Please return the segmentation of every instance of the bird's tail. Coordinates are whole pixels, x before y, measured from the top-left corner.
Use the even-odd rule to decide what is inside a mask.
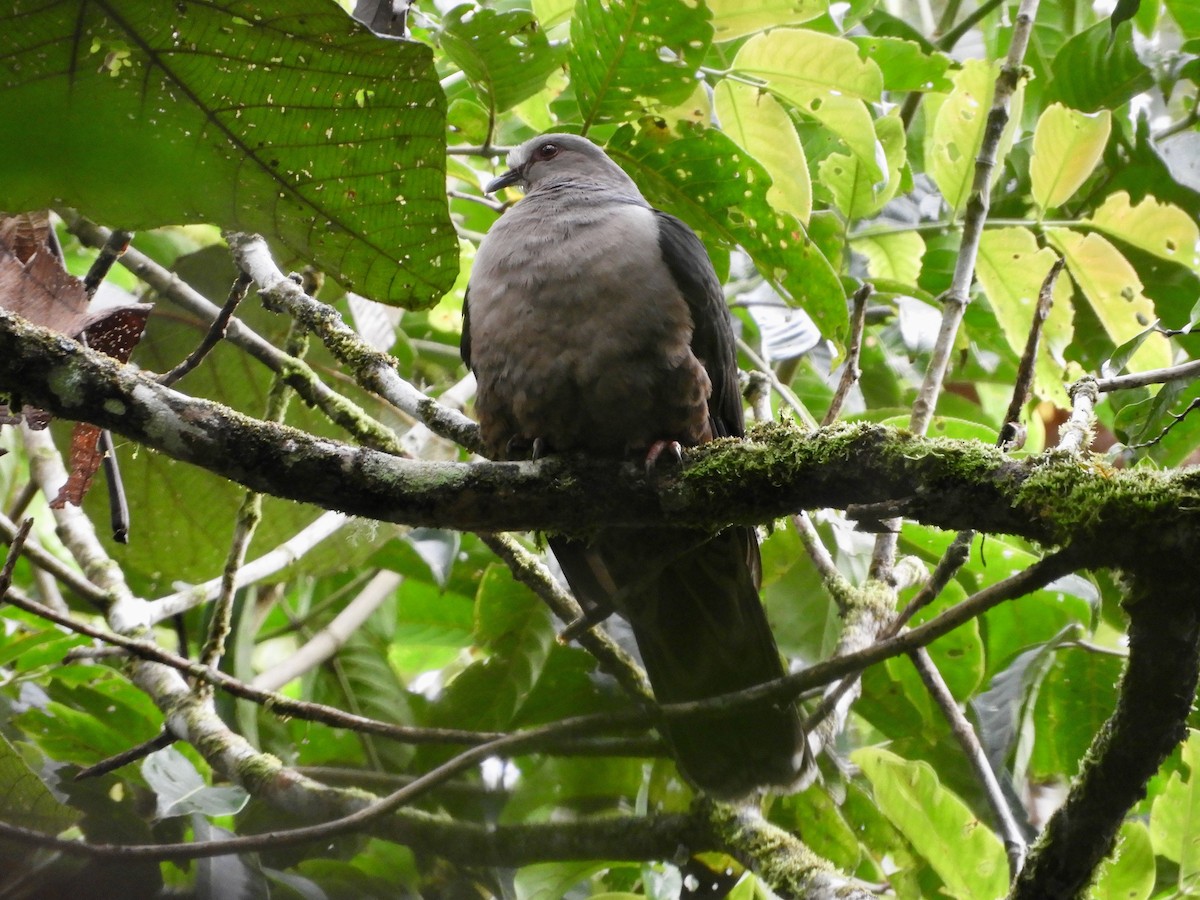
[[[753,530],[733,527],[712,538],[674,529],[606,530],[588,545],[555,539],[551,544],[572,586],[583,601],[613,603],[630,622],[657,701],[664,704],[701,700],[744,689],[786,674],[758,594],[758,546]],[[665,732],[683,772],[697,786],[718,797],[736,797],[766,785],[790,786],[802,780],[813,770],[797,709],[792,703],[760,702],[718,714],[668,723]]]

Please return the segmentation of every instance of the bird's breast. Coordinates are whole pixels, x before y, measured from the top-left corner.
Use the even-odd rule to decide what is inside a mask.
[[[532,198],[523,201],[498,221],[481,246],[475,260],[469,289],[473,364],[479,383],[477,410],[487,443],[501,456],[510,440],[544,438],[553,449],[619,454],[664,438],[696,443],[707,426],[708,376],[690,348],[693,327],[689,309],[662,258],[655,217],[648,208],[625,203],[577,207],[539,204]]]

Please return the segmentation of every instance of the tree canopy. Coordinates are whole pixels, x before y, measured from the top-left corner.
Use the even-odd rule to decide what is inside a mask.
[[[0,16],[0,374],[0,897],[736,897],[1181,897],[1197,889],[1200,741],[1192,711],[1200,663],[1200,481],[1200,349],[1191,333],[1200,316],[1200,12],[1190,0],[979,0],[505,0],[417,5],[319,0],[15,0]],[[483,194],[511,146],[549,130],[584,134],[605,148],[654,205],[685,220],[707,245],[734,315],[750,428],[745,440],[717,440],[648,475],[640,465],[559,455],[515,464],[483,461],[458,345],[474,246],[519,193]],[[760,526],[766,606],[789,676],[703,703],[656,707],[621,620],[590,621],[559,579],[542,536],[657,523]],[[814,786],[726,805],[696,793],[679,774],[655,725],[766,697],[800,700],[822,775]]]

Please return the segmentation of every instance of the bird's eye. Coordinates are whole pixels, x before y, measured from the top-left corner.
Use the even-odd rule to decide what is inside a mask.
[[[552,142],[548,142],[539,146],[536,151],[536,158],[543,161],[551,159],[558,155],[561,149],[559,145]]]

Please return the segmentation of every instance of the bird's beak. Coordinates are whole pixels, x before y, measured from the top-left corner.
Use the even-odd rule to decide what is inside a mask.
[[[501,189],[517,183],[522,180],[523,174],[520,168],[513,168],[489,182],[484,188],[485,193],[490,194]]]

